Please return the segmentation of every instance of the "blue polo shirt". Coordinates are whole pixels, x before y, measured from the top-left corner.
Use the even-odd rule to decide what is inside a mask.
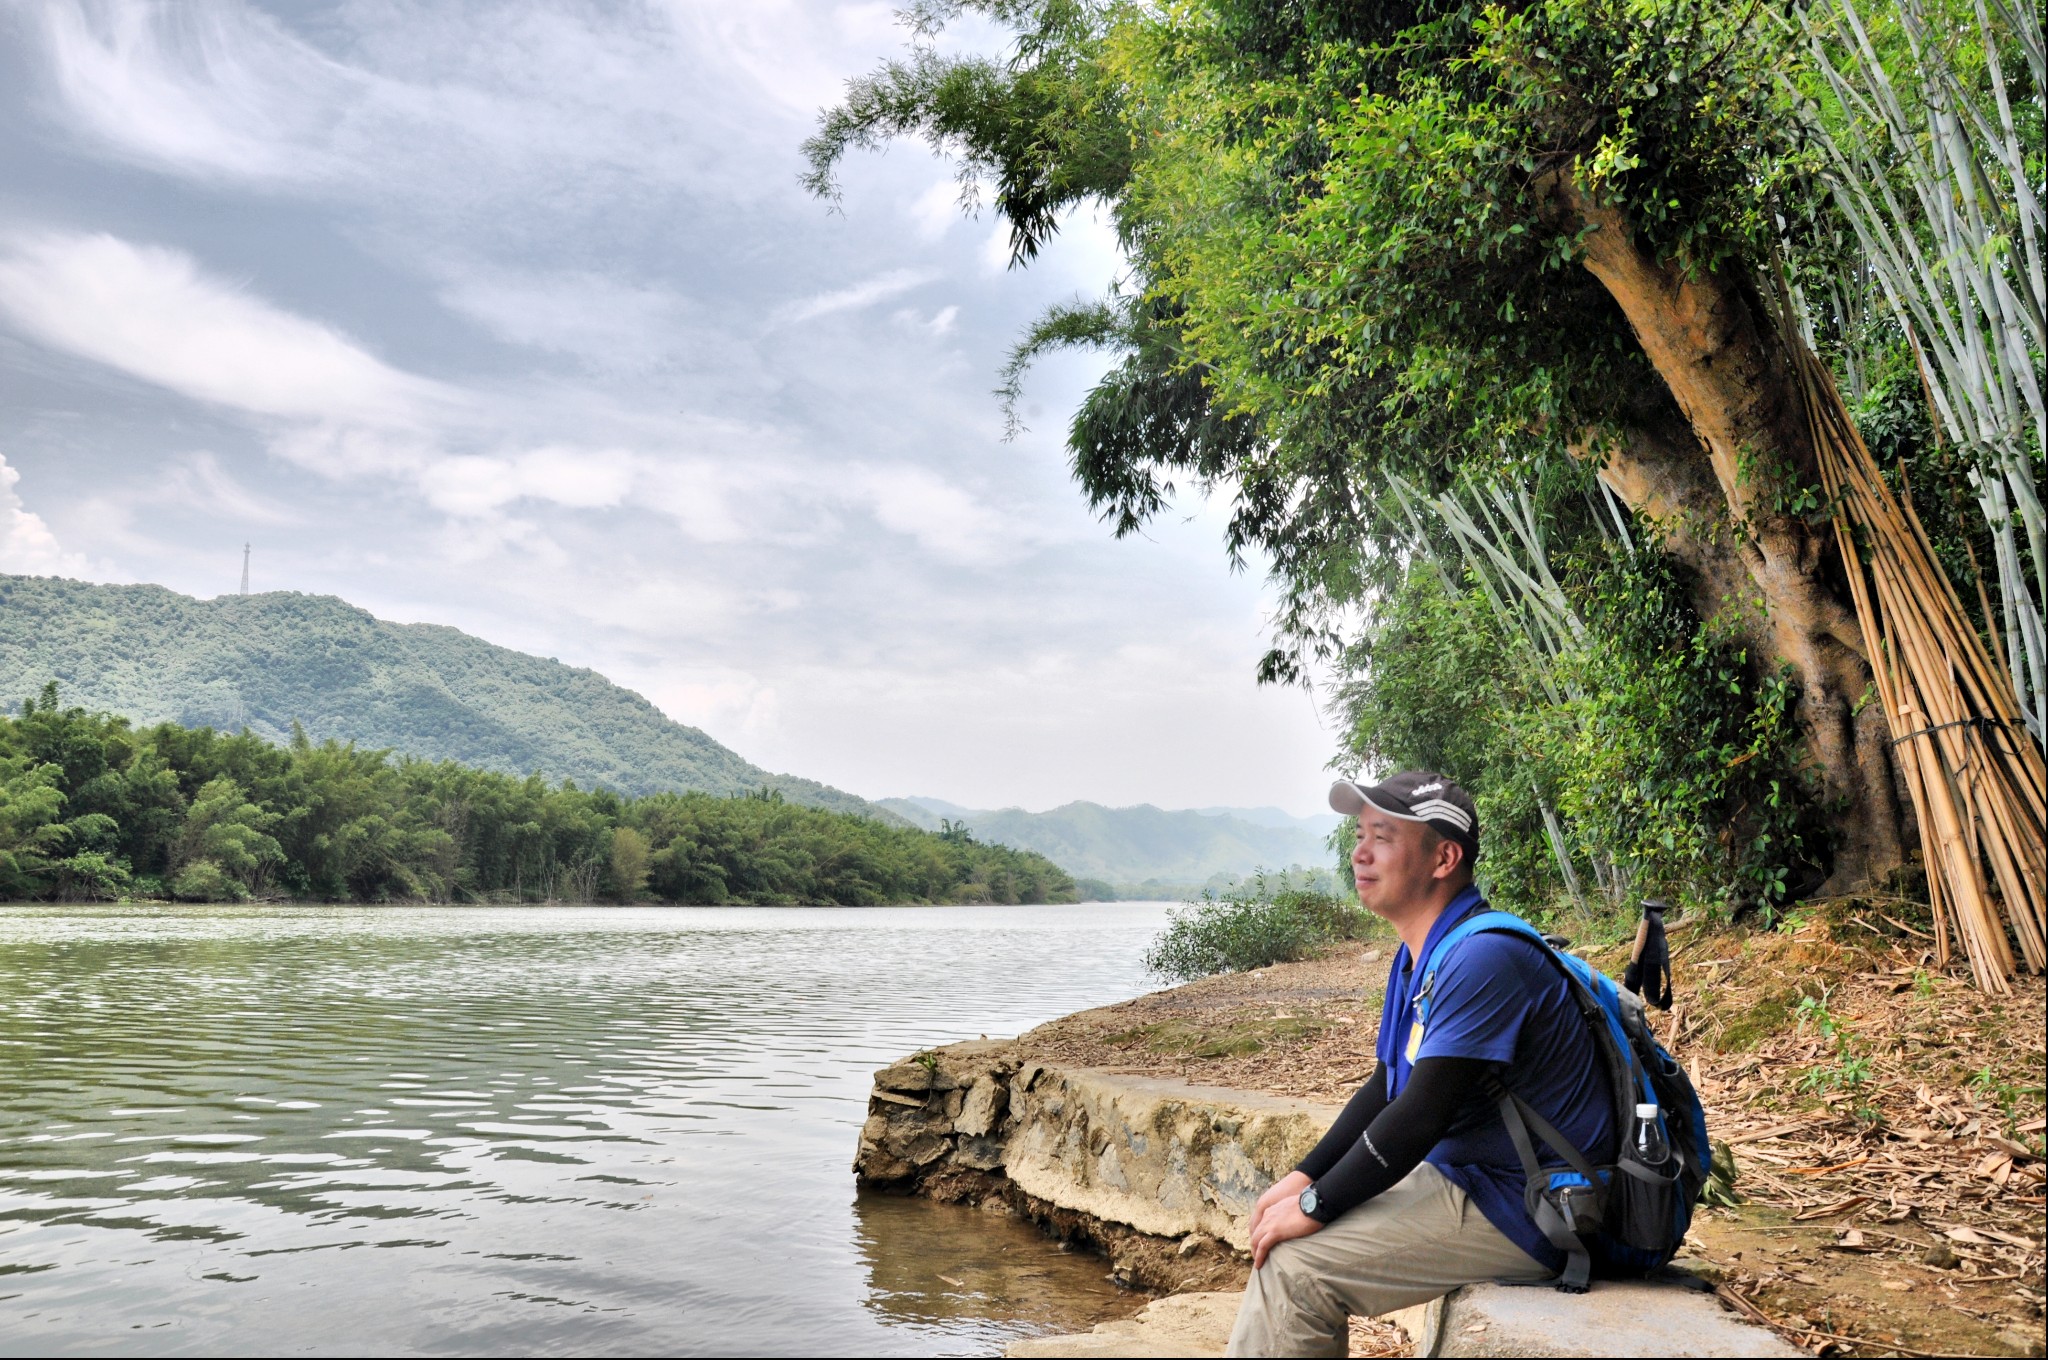
[[[1595,1165],[1611,1164],[1616,1154],[1614,1116],[1604,1070],[1586,1024],[1573,1003],[1564,978],[1535,942],[1506,933],[1484,932],[1468,936],[1438,968],[1426,1027],[1416,1023],[1415,1002],[1437,944],[1461,918],[1486,906],[1476,886],[1467,888],[1443,911],[1425,939],[1420,967],[1411,968],[1408,947],[1398,948],[1391,969],[1376,1048],[1388,1075],[1388,1097],[1399,1096],[1414,1062],[1431,1056],[1476,1059],[1502,1065],[1498,1075],[1507,1087],[1537,1109]],[[1493,1098],[1476,1091],[1425,1160],[1466,1192],[1488,1220],[1537,1261],[1557,1271],[1565,1259],[1536,1226],[1524,1206],[1525,1174]],[[1544,1166],[1565,1164],[1539,1141],[1536,1149]]]

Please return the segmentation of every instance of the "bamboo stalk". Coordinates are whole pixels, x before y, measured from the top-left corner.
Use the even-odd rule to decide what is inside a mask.
[[[1980,990],[2005,994],[2016,968],[2048,969],[2048,921],[2044,918],[2043,807],[2048,781],[2040,747],[2023,735],[2023,718],[2006,669],[1997,665],[1964,610],[1953,585],[1935,563],[1930,540],[1914,508],[1885,485],[1827,370],[1787,324],[1780,330],[1793,350],[1808,424],[1878,690],[1918,820],[1941,961],[1949,958],[1951,938],[1960,943]],[[1781,289],[1780,302],[1789,314],[1790,299]]]

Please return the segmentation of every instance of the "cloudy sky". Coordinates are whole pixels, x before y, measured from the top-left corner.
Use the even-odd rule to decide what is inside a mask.
[[[339,0],[0,0],[0,570],[163,584],[204,598],[234,589],[250,541],[253,588],[334,593],[389,619],[450,623],[501,644],[596,668],[760,763],[873,796],[926,793],[974,806],[1098,801],[1319,807],[1330,743],[1309,694],[1254,685],[1268,595],[1260,576],[1228,573],[1217,506],[1188,502],[1144,538],[1115,542],[1086,511],[1064,468],[1058,434],[1099,364],[1079,358],[1044,365],[1030,386],[1027,433],[1006,444],[992,385],[1011,338],[1046,303],[1097,291],[1118,267],[1113,238],[1083,215],[1029,271],[1008,271],[998,224],[962,215],[948,169],[915,145],[849,163],[841,216],[800,191],[798,146],[843,80],[902,48],[892,5],[799,0]]]

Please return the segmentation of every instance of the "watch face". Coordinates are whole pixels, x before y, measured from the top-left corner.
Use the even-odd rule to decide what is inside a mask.
[[[1302,1191],[1298,1203],[1301,1210],[1306,1216],[1314,1217],[1319,1207],[1319,1197],[1315,1188],[1311,1186]]]

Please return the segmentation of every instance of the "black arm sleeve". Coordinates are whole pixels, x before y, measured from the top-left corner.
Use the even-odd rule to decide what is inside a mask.
[[[1354,1095],[1315,1148],[1295,1168],[1314,1180],[1328,1172],[1356,1143],[1372,1122],[1388,1105],[1386,1068],[1380,1064],[1366,1082]]]
[[[1440,1057],[1417,1061],[1400,1096],[1382,1107],[1331,1168],[1312,1174],[1323,1206],[1317,1216],[1327,1221],[1388,1189],[1414,1169],[1449,1130],[1461,1111],[1479,1091],[1482,1079],[1494,1064],[1478,1059]],[[1383,1070],[1366,1089],[1377,1087],[1384,1102],[1385,1083]],[[1321,1153],[1330,1140],[1327,1136],[1312,1157]],[[1366,1092],[1351,1103],[1356,1107]],[[1300,1169],[1310,1171],[1307,1160]]]

